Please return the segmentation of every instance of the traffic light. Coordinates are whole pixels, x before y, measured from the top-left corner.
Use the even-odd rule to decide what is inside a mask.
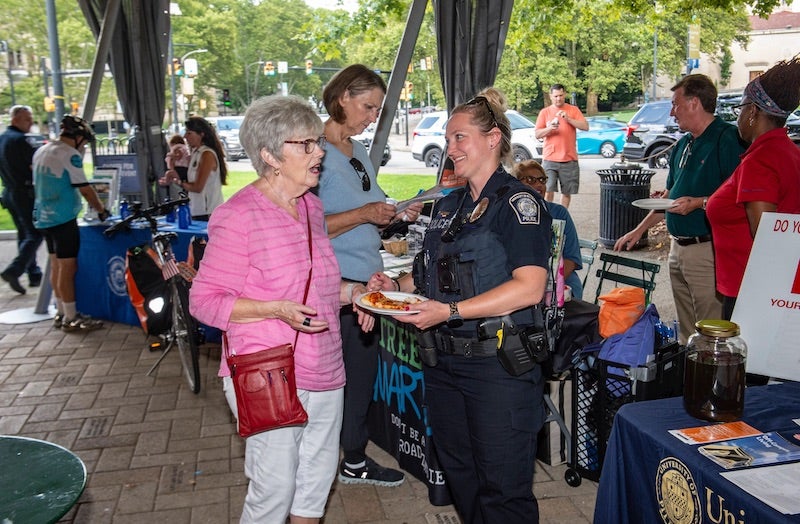
[[[232,104],[231,102],[229,89],[223,89],[222,94],[222,101],[224,106],[229,108]]]
[[[44,98],[44,110],[47,112],[53,112],[56,110],[55,105],[54,98],[52,97],[47,96],[45,97]]]
[[[79,105],[79,103],[77,102],[71,102],[71,110],[73,115],[78,115]]]
[[[172,73],[176,76],[183,76],[183,68],[179,58],[173,58],[172,63]]]
[[[274,76],[275,74],[275,70],[274,65],[272,61],[266,61],[264,64],[264,75],[269,76]]]
[[[313,70],[313,64],[312,60],[306,60],[305,66],[306,74],[308,75],[312,74]]]
[[[406,95],[408,100],[413,100],[413,84],[414,83],[406,81],[408,82],[405,82],[405,87]]]
[[[432,58],[431,56],[427,56],[425,59],[426,66],[426,70],[432,70]]]

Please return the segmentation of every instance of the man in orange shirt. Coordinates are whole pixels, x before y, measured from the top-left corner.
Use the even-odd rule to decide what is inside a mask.
[[[546,201],[553,201],[555,191],[560,187],[561,197],[561,205],[568,208],[572,194],[578,193],[579,185],[579,171],[576,141],[576,129],[588,130],[588,123],[579,108],[565,102],[565,87],[561,84],[553,84],[550,89],[550,97],[553,104],[542,109],[537,118],[535,134],[537,138],[544,139],[543,158],[542,164],[548,177],[545,196]]]

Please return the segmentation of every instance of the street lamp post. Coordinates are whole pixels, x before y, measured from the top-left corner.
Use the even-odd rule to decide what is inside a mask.
[[[250,89],[249,78],[249,69],[254,65],[263,65],[266,61],[260,60],[246,65],[245,70],[245,78],[248,103],[252,102],[253,93]],[[257,87],[257,83],[258,75],[256,75],[256,79],[254,91],[256,91]]]
[[[15,93],[13,81],[12,65],[11,58],[9,51],[8,42],[5,40],[0,40],[0,52],[6,54],[8,65],[8,76],[10,92],[12,106],[16,105],[15,98]]]

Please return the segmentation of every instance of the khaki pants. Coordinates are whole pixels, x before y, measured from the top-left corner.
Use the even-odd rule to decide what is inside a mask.
[[[722,297],[715,289],[715,272],[713,246],[711,242],[681,246],[672,238],[668,262],[671,284],[677,314],[680,325],[679,342],[685,344],[689,336],[695,332],[694,324],[699,320],[708,319],[722,319]]]

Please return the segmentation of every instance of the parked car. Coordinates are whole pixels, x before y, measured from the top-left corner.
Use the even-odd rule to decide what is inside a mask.
[[[363,143],[368,150],[370,149],[374,136],[375,128],[375,124],[371,124],[361,134],[353,136],[350,138],[358,140]],[[381,161],[381,166],[385,166],[391,158],[391,149],[387,141],[384,147],[383,155]]]
[[[31,146],[34,150],[48,143],[49,139],[46,135],[38,133],[29,132],[25,134],[26,140]]]
[[[667,168],[669,163],[670,150],[673,144],[683,136],[684,132],[680,130],[675,120],[670,114],[672,103],[670,99],[643,104],[628,124],[628,132],[622,154],[627,160],[636,161],[642,161],[647,160],[649,167]],[[741,102],[741,93],[719,94],[715,114],[720,116],[725,121],[736,122],[736,117],[732,109]]]
[[[787,119],[786,125],[790,139],[797,145],[800,147],[800,109],[793,111]]]
[[[628,124],[620,121],[602,117],[588,117],[587,121],[589,125],[589,131],[577,130],[577,151],[579,155],[586,154],[599,154],[606,158],[612,158],[616,156],[617,152],[622,150],[627,134]]]
[[[446,111],[437,111],[424,116],[415,129],[413,133],[411,148],[413,159],[425,162],[426,167],[438,167],[441,159],[445,144],[444,133],[448,116]],[[515,110],[510,110],[505,113],[510,122],[512,133],[512,152],[515,162],[526,160],[541,156],[537,151],[537,145],[540,151],[539,141],[534,134],[535,124]]]
[[[220,140],[225,150],[227,160],[234,161],[247,158],[245,151],[239,140],[239,129],[243,120],[244,116],[221,116],[217,117],[210,117],[206,119],[215,127]]]

